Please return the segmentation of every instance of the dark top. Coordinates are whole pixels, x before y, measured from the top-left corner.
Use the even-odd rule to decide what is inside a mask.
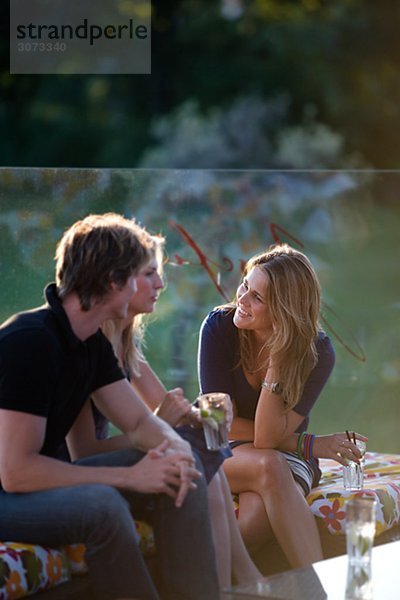
[[[261,388],[257,390],[252,387],[247,380],[241,366],[238,366],[240,356],[238,331],[233,322],[233,311],[222,309],[214,309],[206,318],[201,325],[199,342],[198,367],[200,385],[202,393],[217,391],[228,393],[235,402],[238,416],[247,419],[254,420],[258,400]],[[300,401],[292,410],[305,417],[296,431],[301,432],[307,430],[311,409],[326,383],[333,368],[335,360],[335,353],[330,340],[324,332],[320,332],[316,344],[319,360],[307,379]]]
[[[41,453],[48,456],[56,456],[57,450],[76,419],[87,398],[97,389],[124,378],[109,342],[100,330],[83,342],[74,334],[67,316],[57,295],[55,284],[50,284],[45,291],[47,302],[44,306],[15,315],[0,326],[0,408],[14,410],[47,418],[45,438]]]

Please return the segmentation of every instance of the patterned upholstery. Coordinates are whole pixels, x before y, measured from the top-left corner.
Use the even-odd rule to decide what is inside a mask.
[[[84,557],[85,547],[81,544],[72,545],[57,549],[51,549],[36,545],[7,542],[0,544],[0,600],[12,600],[32,595],[70,580],[72,575],[82,574],[87,571]],[[154,541],[152,528],[147,523],[135,521],[140,539],[140,545],[144,556],[150,556],[154,551]]]
[[[323,475],[320,484],[307,498],[321,531],[335,536],[344,534],[344,507],[346,500],[356,495],[370,495],[377,499],[377,537],[400,524],[400,455],[375,453],[370,452],[366,455],[364,491],[358,492],[345,491],[342,486],[342,477],[341,466],[336,462],[323,459],[320,463]],[[34,594],[69,580],[73,574],[84,573],[86,569],[84,558],[84,545],[69,546],[61,549],[51,549],[33,545],[8,543],[0,543],[0,600],[12,600]],[[136,522],[143,554],[149,556],[154,553],[154,542],[152,528],[143,522]],[[238,510],[237,499],[233,499]]]
[[[364,490],[356,492],[344,490],[342,484],[342,467],[334,461],[326,459],[319,461],[323,475],[319,486],[313,489],[307,499],[314,515],[318,520],[322,520],[322,524],[332,535],[344,534],[345,515],[344,510],[345,502],[354,496],[367,495],[376,499],[377,505],[376,537],[391,529],[400,522],[400,456],[393,454],[384,454],[371,452],[366,454],[364,476]]]
[[[69,580],[71,575],[71,570],[67,558],[62,551],[34,545],[10,543],[0,545],[0,599],[2,600],[18,598],[44,590]]]

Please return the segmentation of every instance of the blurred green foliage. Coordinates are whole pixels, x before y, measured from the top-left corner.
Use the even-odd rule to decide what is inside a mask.
[[[400,90],[399,70],[400,42],[398,31],[400,4],[394,0],[234,0],[154,0],[152,26],[152,74],[147,76],[12,75],[8,73],[6,28],[8,21],[8,4],[3,2],[0,15],[2,24],[2,69],[0,73],[0,125],[2,133],[0,164],[13,166],[135,167],[157,142],[153,135],[154,120],[175,113],[190,100],[196,104],[200,115],[209,116],[213,110],[228,111],[239,98],[257,96],[267,104],[279,97],[286,97],[286,111],[278,127],[299,127],[313,119],[335,132],[343,141],[343,156],[338,156],[334,166],[342,167],[343,157],[352,156],[352,165],[368,165],[378,168],[395,168],[399,165],[400,151],[397,134],[400,124],[399,94]],[[215,168],[214,155],[205,156],[203,167]],[[273,156],[266,152],[263,167],[274,167]],[[239,9],[229,12],[230,5]],[[167,166],[176,167],[172,160]]]
[[[398,429],[398,402],[400,387],[400,282],[398,275],[398,250],[400,173],[329,171],[173,170],[1,169],[0,179],[0,321],[19,310],[27,309],[43,303],[43,286],[53,278],[55,247],[65,228],[90,212],[118,211],[128,216],[134,216],[151,231],[163,233],[167,238],[166,288],[149,323],[146,355],[168,388],[183,385],[189,398],[194,399],[198,392],[196,361],[198,334],[201,321],[214,306],[233,296],[240,277],[242,261],[279,238],[297,246],[302,245],[314,264],[321,280],[324,303],[323,313],[337,353],[335,369],[312,414],[311,429],[319,433],[352,430],[368,435],[370,449],[400,452]]]

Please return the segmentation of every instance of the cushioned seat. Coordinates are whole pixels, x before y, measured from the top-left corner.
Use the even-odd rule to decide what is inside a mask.
[[[72,545],[57,549],[51,549],[36,545],[7,542],[0,544],[0,600],[12,600],[35,594],[41,591],[48,590],[71,580],[71,576],[84,574],[87,570],[84,557],[85,549],[83,544]],[[144,556],[149,558],[154,552],[154,541],[152,528],[144,522],[135,521],[140,540],[140,546]]]
[[[400,509],[400,455],[369,452],[366,456],[364,490],[357,492],[344,491],[342,484],[342,467],[334,461],[324,459],[320,461],[322,476],[320,485],[312,490],[307,499],[316,518],[321,537],[325,558],[346,552],[344,529],[345,518],[344,505],[349,498],[359,495],[373,496],[377,501],[377,516],[375,544],[386,542],[399,537]],[[62,549],[50,549],[32,545],[7,542],[0,545],[0,600],[10,600],[33,594],[68,581],[74,574],[86,572],[83,545],[68,546]],[[259,563],[260,567],[266,574],[289,568],[287,562],[276,542],[267,544]],[[155,553],[152,528],[143,522],[136,522],[143,554],[148,557]],[[236,509],[240,509],[236,500]]]
[[[361,495],[365,495],[375,498],[377,503],[376,537],[398,525],[400,520],[400,456],[395,454],[386,454],[371,452],[366,454],[364,475],[364,489],[360,491],[348,491],[343,489],[342,480],[342,467],[336,461],[325,459],[320,461],[322,476],[320,485],[312,490],[307,499],[316,518],[322,521],[323,528],[327,529],[333,535],[344,535],[345,520],[344,505],[348,499]]]

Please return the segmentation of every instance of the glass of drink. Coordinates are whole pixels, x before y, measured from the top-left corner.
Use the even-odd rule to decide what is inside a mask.
[[[372,600],[372,590],[371,561],[372,549],[375,532],[376,502],[373,498],[364,497],[349,500],[346,504],[346,537],[348,560],[348,571],[346,591],[346,599],[351,600],[363,599],[364,600]]]
[[[363,440],[356,439],[355,443],[359,449],[362,454],[362,456],[359,463],[349,460],[347,465],[343,466],[343,486],[345,490],[359,490],[363,489],[364,477],[364,466],[365,458],[366,444]]]
[[[218,450],[222,448],[226,448],[229,444],[228,439],[228,433],[227,422],[231,407],[231,402],[229,394],[218,392],[204,394],[199,396],[197,400],[200,411],[207,448],[209,450]]]

